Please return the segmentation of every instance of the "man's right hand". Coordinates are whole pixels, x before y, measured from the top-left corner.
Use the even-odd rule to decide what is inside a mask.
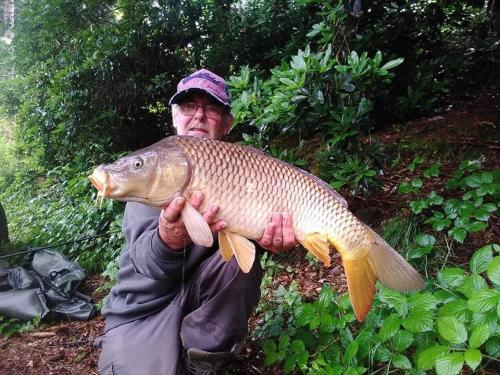
[[[183,208],[186,202],[184,197],[177,197],[170,202],[160,213],[159,222],[158,226],[160,239],[164,242],[166,246],[173,250],[180,250],[192,243],[184,224],[180,215]],[[222,230],[227,226],[227,222],[220,220],[215,222],[215,219],[219,210],[219,206],[213,205],[209,205],[208,209],[203,214],[203,216],[211,228],[212,232],[217,232]],[[195,209],[199,210],[205,196],[202,192],[196,191],[191,194],[189,202]]]

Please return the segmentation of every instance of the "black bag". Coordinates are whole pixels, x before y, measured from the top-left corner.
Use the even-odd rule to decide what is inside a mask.
[[[77,292],[77,288],[86,277],[85,271],[78,265],[69,261],[66,257],[56,251],[46,250],[38,250],[34,255],[31,264],[26,268],[20,267],[0,268],[0,314],[9,317],[27,321],[38,316],[42,318],[59,318],[64,317],[74,320],[88,320],[96,314],[95,306],[87,296]]]

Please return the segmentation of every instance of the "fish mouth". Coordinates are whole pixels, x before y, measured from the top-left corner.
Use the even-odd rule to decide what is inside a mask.
[[[101,168],[97,168],[88,178],[92,184],[98,191],[98,195],[99,195],[104,197],[108,195],[110,189],[109,188],[109,177],[107,173],[103,170]]]

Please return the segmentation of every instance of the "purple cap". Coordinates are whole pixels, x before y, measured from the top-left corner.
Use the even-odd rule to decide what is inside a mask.
[[[209,95],[226,107],[230,107],[231,101],[225,80],[221,77],[205,69],[201,69],[182,79],[177,86],[177,92],[172,97],[169,102],[170,105],[178,103],[187,93],[194,92],[201,92]]]

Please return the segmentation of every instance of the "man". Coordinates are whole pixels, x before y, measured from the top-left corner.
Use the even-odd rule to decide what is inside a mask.
[[[212,373],[240,350],[247,332],[247,321],[260,296],[261,267],[257,260],[248,274],[241,272],[235,259],[225,263],[215,243],[212,249],[193,244],[179,215],[186,201],[180,196],[161,210],[132,202],[126,205],[123,230],[127,242],[120,256],[117,283],[112,289],[102,312],[106,319],[106,333],[98,341],[103,350],[99,361],[100,374],[159,374]],[[231,102],[224,79],[203,68],[185,78],[178,84],[177,92],[171,99],[173,122],[177,134],[212,139],[222,139],[230,129],[233,121],[230,111]],[[258,244],[265,249],[274,252],[288,250],[296,245],[290,216],[285,213],[274,213]],[[219,207],[210,204],[203,215],[214,233],[226,227],[228,223],[216,219]],[[188,201],[198,210],[203,200],[203,192],[193,192]]]

